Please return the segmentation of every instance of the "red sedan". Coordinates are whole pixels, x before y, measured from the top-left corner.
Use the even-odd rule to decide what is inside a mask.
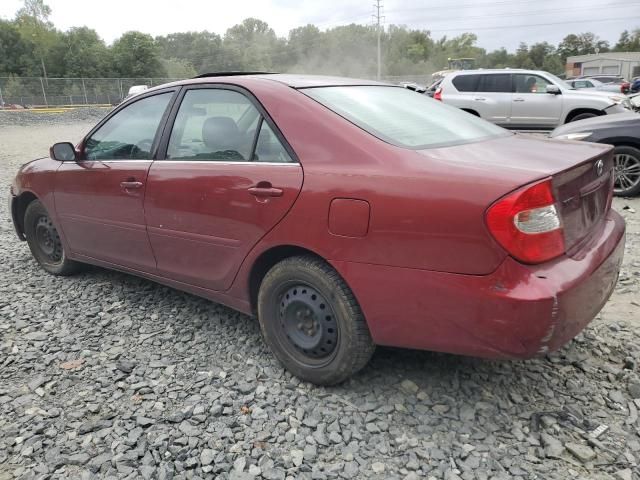
[[[340,383],[365,365],[378,344],[496,358],[527,358],[557,349],[583,329],[599,311],[612,293],[622,260],[625,228],[622,218],[611,209],[613,178],[611,147],[596,144],[551,141],[520,136],[404,88],[374,82],[324,77],[258,74],[207,76],[153,88],[127,100],[97,125],[77,146],[61,142],[51,147],[51,156],[22,166],[11,189],[11,209],[18,236],[27,241],[35,259],[51,274],[68,275],[87,263],[128,272],[217,301],[248,314],[257,314],[266,342],[285,367],[303,379],[320,384]]]

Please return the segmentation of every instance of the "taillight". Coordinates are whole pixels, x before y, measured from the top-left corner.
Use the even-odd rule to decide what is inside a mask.
[[[435,92],[433,97],[434,99],[435,100],[442,101],[442,95],[443,91],[442,87],[439,87]]]
[[[550,178],[518,190],[504,197],[493,204],[487,211],[486,220],[489,230],[497,241],[513,257],[525,263],[540,263],[562,255],[565,251],[564,237],[561,220],[556,208]]]

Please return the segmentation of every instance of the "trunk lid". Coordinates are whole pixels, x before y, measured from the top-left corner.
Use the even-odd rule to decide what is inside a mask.
[[[567,170],[552,175],[552,183],[557,204],[563,227],[567,252],[569,256],[576,256],[582,247],[602,223],[611,204],[613,189],[613,154],[611,150],[589,159]]]

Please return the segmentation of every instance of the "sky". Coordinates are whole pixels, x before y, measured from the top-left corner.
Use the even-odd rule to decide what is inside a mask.
[[[459,0],[455,2],[443,2],[439,0],[381,0],[384,25],[394,24],[430,30],[434,38],[457,36],[466,31],[474,32],[478,37],[478,45],[489,50],[504,47],[513,52],[521,42],[534,43],[544,40],[557,45],[566,34],[591,31],[614,44],[622,30],[640,28],[640,0]],[[223,35],[226,29],[251,16],[267,22],[279,36],[287,36],[290,29],[311,23],[322,29],[352,23],[371,24],[375,0],[181,0],[177,2],[165,0],[44,0],[52,9],[51,20],[58,29],[65,30],[74,26],[87,26],[96,30],[108,44],[127,31],[138,30],[156,36],[174,32],[207,30]],[[22,0],[0,0],[0,18],[11,19],[22,4]]]

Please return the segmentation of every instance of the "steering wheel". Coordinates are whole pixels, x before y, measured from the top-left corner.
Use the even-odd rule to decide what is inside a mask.
[[[139,151],[144,152],[150,152],[153,143],[153,139],[144,139],[136,144],[136,147]]]

